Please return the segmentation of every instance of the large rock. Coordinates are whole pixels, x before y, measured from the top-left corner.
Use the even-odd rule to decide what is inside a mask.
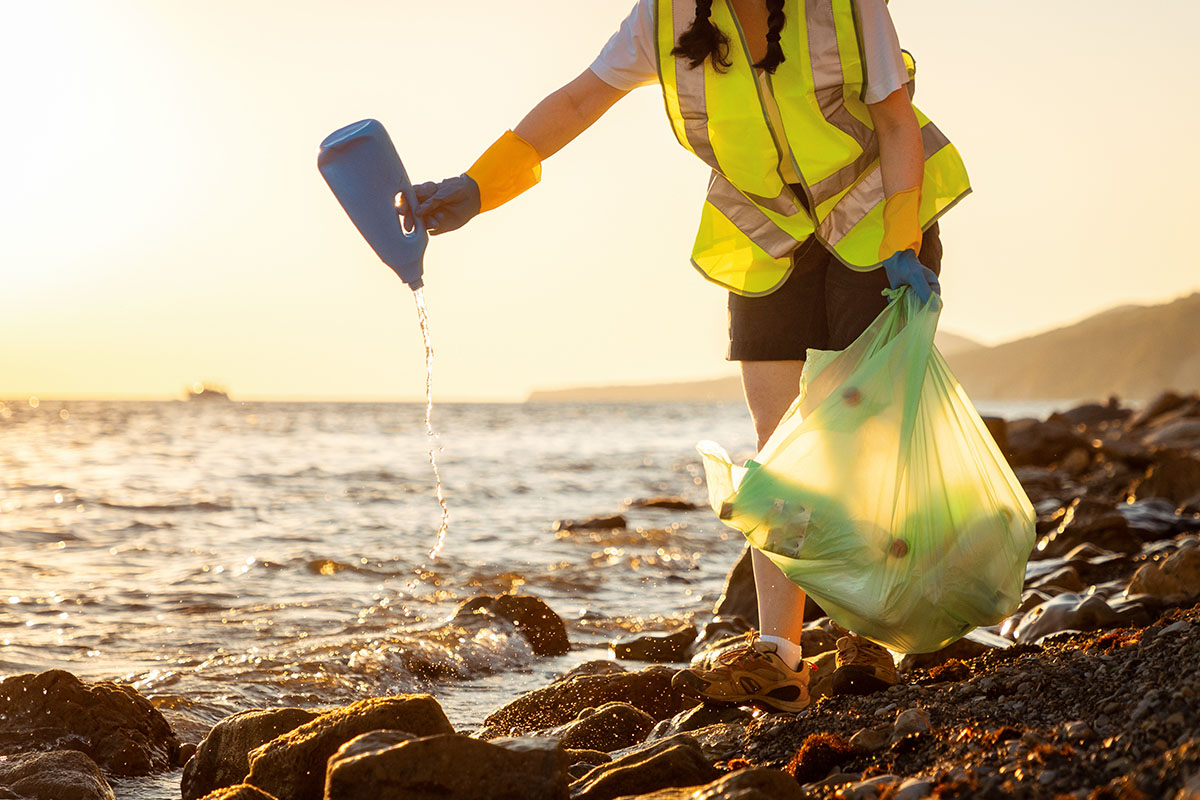
[[[30,800],[114,800],[114,793],[95,762],[84,753],[74,750],[60,750],[47,752],[12,754],[0,758],[0,794],[7,788],[12,796]]]
[[[796,780],[782,771],[764,768],[749,768],[732,773],[703,786],[667,789],[637,796],[636,800],[805,800],[808,796],[800,787]]]
[[[1006,431],[1008,448],[1006,454],[1011,466],[1050,466],[1056,464],[1075,448],[1090,449],[1090,440],[1077,431],[1074,426],[1062,420],[1042,422],[1036,419],[1027,418],[1007,422]]]
[[[583,709],[573,721],[553,732],[561,741],[565,748],[592,750],[608,752],[629,747],[642,742],[657,722],[651,716],[627,703],[611,702],[596,708]]]
[[[1172,502],[1177,507],[1182,505],[1200,491],[1200,459],[1184,454],[1165,454],[1153,465],[1147,471],[1143,479],[1134,485],[1130,499],[1164,498]]]
[[[1047,422],[1062,422],[1073,427],[1082,426],[1086,428],[1104,428],[1123,421],[1132,416],[1134,412],[1130,409],[1121,406],[1116,397],[1111,397],[1106,404],[1093,403],[1086,403],[1075,407],[1065,412],[1056,412],[1050,415]]]
[[[1127,594],[1131,596],[1145,594],[1152,595],[1163,600],[1172,599],[1190,599],[1200,596],[1200,546],[1183,547],[1165,559],[1144,564],[1134,575],[1129,585]]]
[[[671,686],[671,678],[675,671],[666,667],[654,666],[641,671],[616,674],[579,676],[528,692],[492,714],[485,721],[484,738],[500,735],[523,734],[567,723],[576,717],[585,708],[598,707],[608,702],[626,702],[657,720],[668,718],[697,703]]]
[[[225,787],[215,790],[211,793],[204,796],[200,800],[278,800],[278,799],[256,787],[248,784],[238,784],[233,786]]]
[[[87,685],[73,675],[60,669],[39,673],[15,675],[0,682],[0,752],[6,754],[65,749],[78,750],[87,755],[105,771],[115,776],[132,777],[175,768],[181,764],[181,744],[164,717],[147,699],[129,686],[106,681]]]
[[[751,627],[758,628],[759,618],[752,560],[752,548],[746,546],[728,574],[722,592],[713,609],[714,616],[723,617],[740,617],[746,620]]]
[[[1034,560],[1065,555],[1081,544],[1090,543],[1110,551],[1131,554],[1140,552],[1142,544],[1140,537],[1131,531],[1128,519],[1110,504],[1084,499],[1075,499],[1067,509],[1057,528],[1040,538],[1029,559]]]
[[[1088,631],[1124,625],[1134,621],[1147,622],[1145,609],[1135,603],[1115,608],[1098,595],[1086,595],[1066,593],[1040,604],[1025,615],[1014,631],[1016,641],[1024,643],[1036,643],[1040,638],[1066,630]]]
[[[758,628],[760,624],[757,602],[757,594],[754,577],[751,547],[747,546],[737,560],[728,575],[723,590],[714,607],[714,616],[723,617],[741,617],[748,622],[750,627]],[[817,620],[827,615],[812,598],[808,597],[805,602],[804,617],[805,622]]]
[[[454,732],[439,704],[430,695],[405,695],[368,699],[326,713],[252,751],[250,755],[250,771],[247,782],[285,800],[322,800],[326,762],[343,744],[364,733],[379,730],[399,730],[421,736]]]
[[[339,754],[329,760],[324,800],[380,800],[384,798],[402,798],[406,800],[568,800],[567,755],[559,744],[551,739],[517,739],[491,743],[456,734],[439,734],[415,739],[382,749],[345,757]]]
[[[318,712],[295,708],[280,708],[265,710],[251,710],[238,713],[226,718],[214,726],[185,767],[181,781],[181,793],[183,800],[196,800],[218,789],[242,783],[249,773],[249,753],[255,749],[315,718]]]
[[[564,621],[541,599],[531,595],[505,595],[493,596],[481,595],[464,602],[457,610],[456,615],[473,614],[482,609],[510,621],[528,641],[536,656],[559,656],[569,651],[570,645]]]
[[[640,634],[614,641],[609,645],[613,654],[616,659],[652,662],[678,662],[687,660],[690,647],[697,637],[697,629],[691,625],[685,624],[668,633],[660,633]]]
[[[654,744],[605,764],[596,767],[570,785],[572,800],[609,800],[628,795],[639,795],[668,788],[701,786],[718,778],[720,774],[706,759],[698,742],[689,736],[680,735]]]

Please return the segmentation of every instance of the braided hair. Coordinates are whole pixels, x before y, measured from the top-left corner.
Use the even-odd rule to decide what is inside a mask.
[[[768,13],[767,50],[762,60],[753,66],[763,69],[770,74],[774,74],[775,70],[785,59],[781,44],[781,32],[784,26],[786,19],[784,11],[784,0],[766,0],[766,4]]]
[[[711,22],[712,0],[696,0],[696,14],[692,25],[681,35],[675,48],[671,51],[671,55],[681,55],[689,59],[691,68],[698,67],[711,57],[715,68],[719,73],[732,65],[729,59],[729,37]],[[754,65],[771,73],[785,60],[781,44],[781,33],[786,21],[784,10],[784,0],[765,0],[768,13],[767,50],[763,59]]]

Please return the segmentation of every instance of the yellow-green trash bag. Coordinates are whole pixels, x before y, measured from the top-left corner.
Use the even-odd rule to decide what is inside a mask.
[[[1035,542],[1033,507],[985,426],[933,343],[942,303],[936,294],[923,306],[909,290],[888,293],[893,300],[864,333],[844,351],[809,350],[798,397],[764,447],[744,468],[734,466],[725,451],[714,442],[701,442],[711,505],[724,522],[740,531],[796,584],[808,592],[838,624],[901,653],[938,650],[978,626],[997,624],[1016,610],[1021,596],[1027,558]]]

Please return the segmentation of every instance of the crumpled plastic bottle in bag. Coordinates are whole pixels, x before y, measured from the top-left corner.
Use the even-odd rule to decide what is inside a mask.
[[[761,451],[743,467],[736,466],[719,444],[701,442],[711,506],[726,524],[740,531],[842,626],[894,650],[906,653],[933,652],[977,627],[997,624],[1017,610],[1023,587],[1026,563],[1035,541],[1035,514],[1030,502],[988,430],[933,343],[942,301],[936,294],[923,306],[909,290],[887,292],[892,301],[870,327],[844,351],[808,351],[799,395]]]

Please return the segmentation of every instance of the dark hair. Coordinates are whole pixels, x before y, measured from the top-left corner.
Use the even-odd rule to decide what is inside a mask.
[[[693,23],[680,37],[671,54],[684,56],[690,60],[692,68],[698,67],[711,57],[716,71],[722,71],[732,65],[729,59],[729,37],[710,21],[713,0],[696,0],[696,14]],[[786,21],[784,10],[784,0],[765,0],[768,12],[767,50],[763,59],[754,65],[772,74],[785,59],[780,41],[781,33]]]

